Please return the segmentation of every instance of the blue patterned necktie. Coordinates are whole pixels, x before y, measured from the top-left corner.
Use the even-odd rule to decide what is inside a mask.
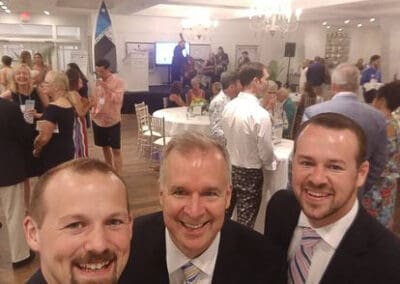
[[[289,267],[289,275],[291,283],[296,284],[302,284],[306,283],[313,253],[313,248],[318,242],[321,238],[313,229],[306,227],[303,230],[303,234],[299,248],[295,252],[290,262]]]
[[[194,284],[197,282],[199,274],[200,274],[200,269],[190,262],[188,262],[188,263],[182,266],[182,268],[185,278],[185,284]]]

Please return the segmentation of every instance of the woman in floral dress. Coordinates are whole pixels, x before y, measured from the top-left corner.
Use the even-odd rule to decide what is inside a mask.
[[[397,183],[400,176],[400,129],[399,125],[391,113],[400,106],[400,81],[395,81],[390,83],[389,83],[380,88],[377,96],[373,102],[373,106],[384,114],[387,121],[387,129],[388,141],[387,145],[388,149],[388,161],[382,174],[378,182],[364,196],[363,204],[367,211],[381,223],[389,229],[393,230],[393,223],[395,204],[397,189]]]

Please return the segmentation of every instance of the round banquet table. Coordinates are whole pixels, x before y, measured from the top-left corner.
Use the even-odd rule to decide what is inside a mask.
[[[208,114],[206,115],[190,117],[187,112],[187,107],[176,107],[172,108],[167,108],[155,111],[152,116],[160,118],[164,117],[165,121],[165,134],[168,136],[173,136],[181,133],[185,131],[195,131],[206,134],[210,134],[210,122]]]

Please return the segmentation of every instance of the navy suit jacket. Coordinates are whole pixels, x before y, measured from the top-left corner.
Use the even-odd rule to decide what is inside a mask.
[[[212,282],[214,284],[255,284],[259,283],[266,284],[270,283],[273,284],[286,283],[286,262],[284,252],[280,249],[271,245],[262,235],[239,224],[230,220],[226,220],[221,230],[221,237]],[[162,213],[158,212],[135,219],[130,259],[120,279],[119,283],[126,284],[136,283],[145,284],[160,284],[169,283],[169,279],[166,262],[165,233],[165,228]]]
[[[400,283],[400,240],[380,224],[373,218],[360,205],[360,207],[355,219],[344,236],[321,279],[320,284],[357,284]],[[297,225],[300,212],[301,209],[292,191],[286,190],[281,190],[272,196],[267,208],[265,223],[265,234],[266,238],[282,248],[287,252],[291,241],[294,230]]]
[[[307,107],[303,116],[303,121],[307,120],[316,115],[321,113],[332,112],[344,115],[352,119],[360,125],[364,131],[367,138],[367,157],[366,157],[370,164],[369,172],[364,186],[360,191],[360,196],[371,188],[378,180],[387,162],[387,142],[386,121],[382,113],[367,104],[359,102],[355,94],[353,93],[343,93],[340,95],[335,95],[331,100],[318,104]]]

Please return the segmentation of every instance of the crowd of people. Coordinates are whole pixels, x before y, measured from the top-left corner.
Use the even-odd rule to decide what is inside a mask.
[[[0,131],[5,134],[0,139],[1,162],[0,193],[10,237],[11,261],[16,268],[32,258],[32,251],[40,254],[40,269],[29,279],[28,284],[48,283],[217,283],[400,283],[400,273],[396,265],[400,259],[400,240],[393,234],[394,212],[400,174],[400,123],[396,114],[400,106],[400,81],[379,84],[370,104],[360,101],[358,94],[366,83],[380,83],[379,56],[372,56],[369,65],[360,73],[359,66],[342,62],[329,73],[320,56],[304,66],[300,102],[296,105],[278,81],[270,81],[267,66],[258,62],[244,62],[237,71],[227,70],[228,58],[221,47],[219,61],[227,64],[217,68],[221,72],[210,87],[212,95],[209,107],[210,135],[187,132],[174,136],[164,148],[161,157],[159,173],[159,195],[161,211],[133,219],[129,203],[127,186],[120,175],[122,170],[121,137],[121,110],[124,82],[110,72],[108,60],[96,61],[97,78],[92,94],[88,97],[88,81],[76,64],[71,63],[65,72],[51,71],[43,62],[43,57],[36,54],[34,69],[26,52],[21,55],[21,65],[11,67],[8,57],[3,58],[6,66],[0,71],[0,81],[3,87],[0,102]],[[254,230],[255,221],[260,208],[265,170],[275,170],[279,162],[274,153],[276,125],[282,125],[282,136],[295,139],[287,189],[280,190],[271,197],[265,215],[265,227],[263,235]],[[183,89],[183,73],[173,70],[174,81],[169,99],[176,107],[207,99],[198,77],[191,78],[191,88],[185,93]],[[86,115],[90,110],[95,144],[103,149],[105,162],[88,158],[87,125]],[[31,177],[40,177],[32,190],[26,180]],[[324,96],[324,85],[330,85],[332,95]],[[230,220],[236,208],[236,221]]]
[[[3,170],[0,180],[2,203],[11,246],[11,260],[14,267],[19,267],[32,259],[24,239],[15,236],[21,236],[19,229],[21,221],[30,199],[31,184],[36,182],[37,178],[58,165],[75,158],[87,158],[89,154],[87,129],[91,124],[88,118],[88,112],[92,111],[95,145],[102,147],[106,162],[120,172],[122,168],[122,160],[120,152],[120,113],[124,88],[123,82],[112,74],[107,60],[99,60],[96,64],[97,79],[91,95],[88,94],[88,80],[77,64],[71,62],[65,72],[51,70],[44,62],[43,57],[39,52],[35,53],[32,60],[30,51],[22,51],[18,62],[12,62],[12,58],[6,55],[2,57],[3,66],[0,72],[1,91],[0,98],[3,110],[0,123],[4,134],[0,139],[2,147],[2,157],[0,166]]]

